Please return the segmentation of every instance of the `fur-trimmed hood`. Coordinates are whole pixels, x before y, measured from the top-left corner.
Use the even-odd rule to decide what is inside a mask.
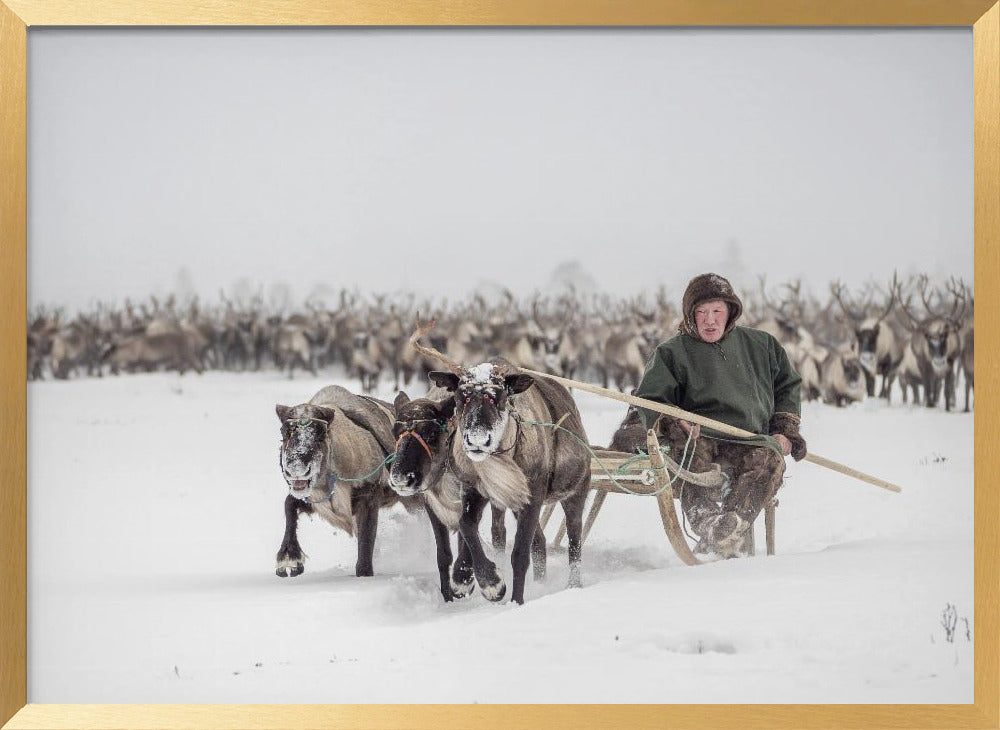
[[[726,302],[729,308],[728,320],[722,337],[729,334],[735,326],[743,311],[742,301],[736,294],[728,280],[716,274],[706,273],[695,277],[689,282],[682,299],[683,320],[678,328],[680,332],[700,340],[695,320],[694,311],[699,304],[706,301],[717,299]]]

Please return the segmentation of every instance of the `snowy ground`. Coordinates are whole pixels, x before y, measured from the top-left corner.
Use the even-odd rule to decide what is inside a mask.
[[[167,374],[29,384],[29,702],[51,703],[237,703],[548,702],[968,703],[973,700],[973,645],[965,636],[973,616],[973,415],[869,401],[844,410],[806,403],[803,431],[813,451],[904,486],[899,496],[805,463],[790,463],[778,511],[776,557],[765,557],[759,523],[757,557],[686,568],[669,549],[653,499],[610,495],[584,551],[584,589],[567,591],[565,549],[550,553],[548,580],[527,585],[525,606],[490,604],[480,596],[445,605],[438,594],[432,536],[425,517],[392,510],[381,515],[374,578],[354,578],[355,543],[318,520],[302,519],[300,542],[310,557],[300,578],[276,578],[273,559],[283,532],[284,484],[277,465],[278,427],[274,404],[303,402],[330,380],[218,373],[183,377]],[[578,399],[591,442],[607,443],[625,407],[584,393]],[[949,603],[958,611],[955,642],[947,642],[941,616]]]

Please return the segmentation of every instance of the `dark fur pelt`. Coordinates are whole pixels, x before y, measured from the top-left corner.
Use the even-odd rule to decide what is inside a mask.
[[[613,436],[608,448],[613,451],[636,453],[639,449],[646,451],[646,430],[640,418],[638,410],[634,407],[630,406],[624,419]]]

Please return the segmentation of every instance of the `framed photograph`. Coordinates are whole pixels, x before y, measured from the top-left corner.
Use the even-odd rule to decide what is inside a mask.
[[[85,4],[0,0],[0,384],[0,526],[7,537],[0,562],[0,724],[4,727],[727,727],[1000,727],[998,542],[996,363],[981,354],[978,388],[971,392],[973,361],[955,364],[939,401],[917,370],[878,391],[844,396],[828,373],[853,367],[855,391],[866,383],[854,331],[873,312],[918,324],[936,316],[953,321],[959,349],[970,339],[973,295],[979,293],[981,341],[994,341],[1000,235],[1000,6],[991,0],[725,4],[710,1],[425,4],[97,1]],[[803,377],[803,430],[810,452],[848,464],[840,473],[788,460],[780,502],[742,549],[750,557],[697,567],[670,547],[653,500],[615,496],[595,503],[582,564],[583,589],[556,532],[562,509],[548,523],[548,577],[526,580],[524,606],[485,591],[456,601],[434,562],[435,539],[424,516],[396,503],[380,511],[373,577],[357,539],[319,519],[298,518],[285,455],[274,459],[293,407],[332,383],[369,396],[371,408],[399,408],[426,388],[399,355],[418,314],[435,318],[464,367],[520,326],[536,367],[628,394],[642,374],[604,356],[614,347],[592,333],[653,321],[660,342],[677,330],[686,283],[707,270],[730,278],[752,327],[803,325],[787,312],[810,310],[817,344],[782,340]],[[627,405],[574,389],[589,450],[612,441]],[[493,555],[509,582],[516,521],[497,512]],[[592,355],[544,350],[557,324]],[[331,480],[330,504],[367,470],[364,461]],[[901,495],[850,479],[852,469],[902,485]],[[299,426],[324,411],[296,410]],[[460,336],[459,320],[480,328]]]

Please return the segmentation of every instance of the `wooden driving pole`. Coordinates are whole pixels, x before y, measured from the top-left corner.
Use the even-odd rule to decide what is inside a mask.
[[[682,419],[705,426],[726,434],[742,438],[751,438],[758,435],[703,416],[688,412],[683,409],[590,384],[524,368],[520,368],[523,372],[554,380],[569,388],[574,388]],[[804,460],[856,479],[899,494],[903,489],[896,485],[813,453],[807,453]]]

